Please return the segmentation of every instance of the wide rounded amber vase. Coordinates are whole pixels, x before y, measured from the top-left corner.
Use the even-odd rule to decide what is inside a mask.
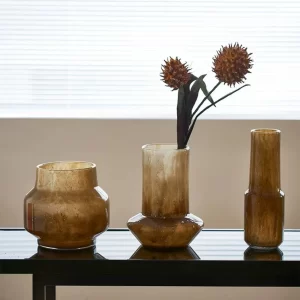
[[[54,162],[42,164],[37,166],[35,187],[26,195],[24,202],[24,226],[26,230],[38,238],[38,244],[43,247],[58,249],[81,249],[93,246],[95,237],[106,230],[109,224],[109,202],[108,195],[98,186],[96,168],[95,164],[88,162]]]

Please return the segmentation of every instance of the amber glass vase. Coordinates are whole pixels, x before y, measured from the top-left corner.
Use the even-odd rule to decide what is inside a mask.
[[[96,170],[96,165],[88,162],[54,162],[38,165],[36,172],[36,182],[35,186],[26,196],[24,202],[24,223],[25,229],[38,238],[38,244],[43,247],[58,249],[81,249],[93,246],[95,237],[107,229],[109,222],[109,200],[107,194],[98,186]]]
[[[172,248],[187,247],[194,238],[201,230],[203,226],[203,221],[199,218],[189,213],[189,148],[177,150],[177,145],[173,144],[153,144],[142,147],[143,186],[142,201],[142,213],[131,218],[127,223],[128,227],[141,243],[144,247],[159,248]]]
[[[257,129],[251,131],[251,152],[249,189],[245,192],[244,215],[245,241],[250,247],[258,249],[267,250],[273,249],[279,246],[283,240],[284,218],[284,194],[281,189],[280,182],[280,131],[275,129]]]

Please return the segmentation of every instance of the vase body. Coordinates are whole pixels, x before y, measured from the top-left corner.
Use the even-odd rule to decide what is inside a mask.
[[[177,150],[177,145],[173,144],[153,144],[143,146],[142,151],[142,178],[142,213],[131,218],[127,223],[128,227],[141,243],[144,247],[159,248],[176,248],[187,247],[189,244],[201,230],[203,226],[203,221],[199,218],[189,213],[189,148]]]
[[[96,168],[95,164],[84,162],[55,162],[44,164],[37,166],[35,187],[26,195],[24,202],[24,226],[26,230],[38,238],[38,244],[43,247],[58,249],[81,249],[93,246],[95,237],[106,230],[109,224],[109,200],[107,194],[98,186]]]
[[[245,241],[250,247],[258,249],[267,250],[273,249],[279,246],[283,242],[284,219],[284,195],[280,185],[280,131],[275,129],[257,129],[251,131],[251,147],[250,170],[249,187],[245,194],[244,207],[244,219]]]

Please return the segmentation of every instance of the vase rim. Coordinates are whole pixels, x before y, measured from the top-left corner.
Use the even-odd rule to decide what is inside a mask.
[[[74,171],[89,170],[94,169],[96,168],[96,164],[91,162],[85,161],[55,161],[51,162],[48,162],[37,165],[36,169],[41,169],[46,171],[63,172]]]
[[[149,143],[151,144],[146,144],[142,146],[142,150],[149,151],[160,151],[164,150],[181,151],[186,151],[190,150],[190,146],[189,148],[188,144],[185,148],[181,149],[177,149],[177,146],[179,146],[175,143]]]
[[[269,134],[280,133],[282,132],[278,129],[270,128],[256,128],[258,129],[253,129],[252,128],[251,133],[260,133]]]

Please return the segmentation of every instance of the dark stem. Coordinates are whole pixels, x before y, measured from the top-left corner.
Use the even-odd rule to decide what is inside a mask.
[[[177,139],[178,149],[183,149],[184,147],[184,142],[186,139],[188,131],[188,126],[190,125],[186,125],[185,103],[185,99],[186,95],[185,94],[185,90],[184,86],[181,86],[178,91],[177,111]]]
[[[188,83],[189,88],[190,86],[190,84],[194,81],[198,79],[199,78],[194,75],[195,74],[190,73],[190,79]]]
[[[208,98],[217,88],[221,83],[221,81],[219,81],[214,87],[202,101],[197,108],[192,114],[192,118],[194,117],[197,112],[203,104]],[[215,103],[211,105],[213,105],[216,103],[214,102]]]
[[[185,141],[185,145],[187,145],[188,142],[190,137],[193,130],[198,117],[208,109],[213,106],[213,105],[218,103],[226,98],[231,95],[243,88],[247,86],[251,86],[248,84],[246,84],[241,87],[227,94],[216,101],[212,104],[208,106],[198,113],[193,121],[193,122],[189,129],[187,137]]]
[[[193,81],[197,80],[197,77],[192,74],[190,74],[190,78],[188,82],[184,85],[180,87],[178,91],[177,112],[177,139],[178,149],[184,149],[185,147],[184,142],[186,139],[188,131],[190,124],[190,118],[187,107],[188,105],[187,100],[189,96],[190,90],[190,86]]]

